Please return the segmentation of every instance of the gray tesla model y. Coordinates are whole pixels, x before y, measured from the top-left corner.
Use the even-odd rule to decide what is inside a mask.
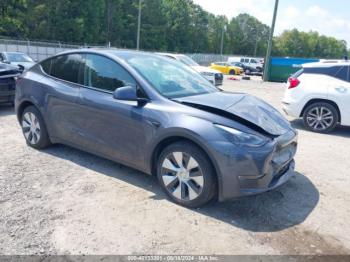
[[[157,175],[160,185],[171,199],[177,203],[189,207],[197,207],[216,197],[221,201],[270,190],[286,182],[294,173],[294,157],[297,146],[297,134],[288,121],[275,109],[261,100],[247,94],[223,92],[215,87],[198,73],[180,62],[149,53],[106,49],[82,49],[62,53],[42,61],[20,76],[17,82],[15,106],[18,118],[25,138],[29,146],[39,149],[46,147],[53,143],[61,143],[90,152],[135,168],[149,174]]]

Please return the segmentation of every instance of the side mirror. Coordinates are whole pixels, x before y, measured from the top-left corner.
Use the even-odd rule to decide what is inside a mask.
[[[113,94],[113,97],[118,100],[129,101],[137,101],[139,105],[142,105],[147,103],[148,101],[148,99],[138,97],[137,92],[137,87],[135,86],[125,86],[116,89]]]

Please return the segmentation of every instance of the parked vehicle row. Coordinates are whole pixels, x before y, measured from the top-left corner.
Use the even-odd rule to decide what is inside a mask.
[[[232,67],[233,66],[236,66],[242,68],[245,75],[262,75],[262,70],[254,68],[255,67],[249,66],[248,66],[240,62],[231,62]]]
[[[229,64],[238,63],[244,64],[245,66],[249,67],[254,68],[259,71],[261,72],[262,71],[264,66],[263,65],[264,63],[262,59],[255,58],[251,57],[229,57],[227,61]]]
[[[207,67],[201,66],[188,56],[182,54],[164,53],[157,53],[157,54],[170,58],[177,60],[192,68],[196,71],[198,72],[216,86],[218,86],[222,85],[223,81],[223,75],[220,71],[212,69]]]
[[[287,181],[294,173],[294,157],[297,146],[297,133],[286,119],[275,109],[258,98],[240,93],[229,93],[221,91],[195,71],[179,61],[149,53],[129,51],[94,49],[82,49],[63,53],[40,62],[19,76],[17,83],[15,109],[25,138],[29,146],[40,149],[55,143],[66,144],[110,159],[138,169],[146,173],[157,175],[159,182],[165,192],[174,202],[189,207],[196,207],[204,204],[216,197],[221,201],[274,189]]]

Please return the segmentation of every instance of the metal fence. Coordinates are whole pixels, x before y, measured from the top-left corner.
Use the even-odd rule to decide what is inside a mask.
[[[81,46],[77,45],[65,44],[58,42],[57,43],[51,42],[43,42],[26,40],[22,40],[4,39],[0,38],[0,51],[17,52],[22,52],[27,54],[37,61],[39,61],[60,52],[72,49],[78,48]]]
[[[4,51],[13,52],[22,52],[27,54],[31,57],[37,61],[43,60],[48,57],[67,50],[81,48],[88,45],[69,44],[57,42],[47,42],[39,41],[21,40],[4,38],[0,38],[0,52]],[[227,61],[229,56],[225,55],[222,56],[218,54],[201,54],[198,53],[194,54],[186,54],[198,63],[202,65],[210,65],[210,63],[217,61]],[[100,46],[90,46],[93,47],[102,47]]]

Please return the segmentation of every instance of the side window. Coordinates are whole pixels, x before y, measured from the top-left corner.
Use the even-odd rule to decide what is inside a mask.
[[[349,69],[350,67],[348,66],[344,66],[340,68],[338,68],[340,69],[336,72],[335,77],[341,80],[349,82]]]
[[[40,65],[42,69],[46,74],[50,75],[51,73],[51,65],[52,59],[47,59],[40,63]]]
[[[132,76],[123,68],[118,64],[110,59],[99,55],[87,54],[85,59],[84,78],[84,85],[87,86],[113,92],[118,88],[129,85],[136,85],[136,83]]]
[[[244,61],[245,63],[249,63],[249,59],[245,59]]]
[[[258,62],[254,59],[251,59],[250,62],[252,63],[256,63]]]
[[[1,62],[5,60],[3,54],[0,53],[0,60]]]
[[[331,67],[310,68],[305,68],[304,71],[305,73],[314,74],[321,74],[336,78],[341,80],[350,82],[350,66],[333,66]]]
[[[79,78],[79,74],[80,68],[83,63],[83,59],[82,55],[78,54],[67,54],[69,55],[65,55],[59,56],[53,59],[51,65],[50,75],[59,79],[60,79],[74,83],[77,83],[82,84],[82,82]]]
[[[242,63],[244,63],[244,58],[241,58],[240,61]]]

